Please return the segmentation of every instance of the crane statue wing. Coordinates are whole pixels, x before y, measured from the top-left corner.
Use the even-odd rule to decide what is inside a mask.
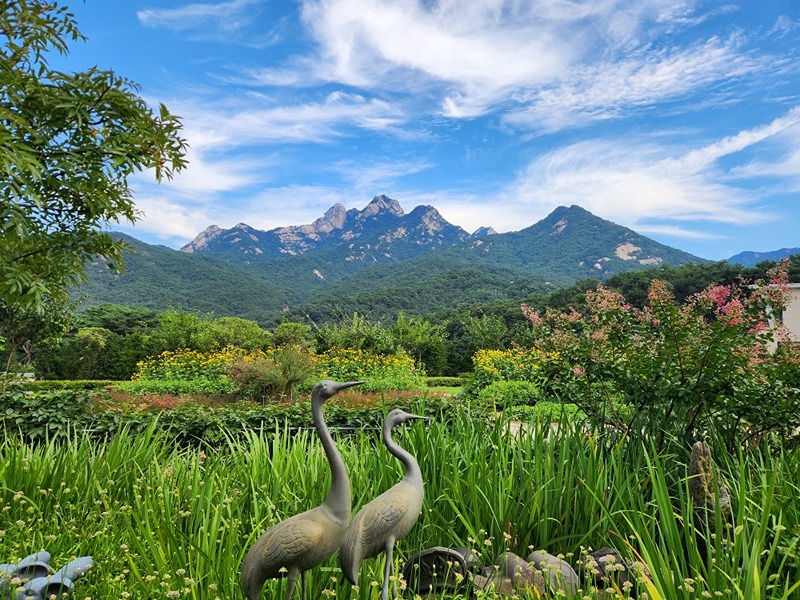
[[[360,543],[361,547],[360,555],[362,559],[374,557],[382,551],[386,550],[387,544],[393,544],[395,540],[402,538],[412,528],[421,509],[421,498],[407,490],[405,484],[401,482],[374,499],[359,513],[350,528],[359,531],[360,535],[346,536],[345,541],[353,544]]]
[[[314,509],[293,517],[270,528],[259,539],[255,545],[262,558],[262,564],[273,565],[263,576],[267,578],[278,578],[286,575],[285,564],[295,565],[302,571],[317,565],[336,550],[335,544],[331,549],[329,530],[324,523],[315,518],[318,510]]]

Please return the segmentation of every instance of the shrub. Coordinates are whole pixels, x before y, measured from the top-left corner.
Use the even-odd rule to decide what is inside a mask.
[[[338,381],[346,381],[365,380],[360,389],[364,391],[406,390],[424,389],[425,374],[416,367],[413,359],[403,351],[390,355],[378,355],[359,350],[332,348],[318,357],[318,376],[322,379],[330,379]]]
[[[797,347],[785,342],[774,348],[786,333],[780,325],[770,326],[770,314],[781,311],[787,302],[785,263],[771,272],[770,282],[758,281],[751,285],[725,286],[711,285],[679,306],[663,281],[653,280],[648,296],[649,305],[641,309],[632,308],[621,295],[599,286],[596,291],[586,293],[587,313],[546,311],[544,315],[522,308],[532,324],[549,392],[577,403],[596,424],[609,424],[624,432],[655,436],[661,446],[669,437],[689,442],[710,429],[716,429],[731,448],[758,440],[765,432],[776,431],[790,435],[800,424],[800,391],[797,379],[792,380],[800,360]]]
[[[478,403],[488,406],[494,406],[499,409],[504,409],[514,406],[530,406],[534,405],[542,399],[542,389],[538,384],[527,381],[506,381],[502,380],[493,382],[478,393],[477,397]]]
[[[206,352],[191,350],[163,351],[159,356],[149,358],[137,364],[138,369],[133,379],[162,379],[191,380],[199,377],[212,378],[226,376],[228,367],[233,361],[245,355],[246,351],[231,347],[227,347],[221,350]]]
[[[503,415],[505,418],[517,420],[521,421],[560,422],[565,418],[569,420],[583,419],[587,416],[576,404],[547,401],[540,401],[536,405],[524,406],[512,406],[503,411]]]
[[[460,377],[444,376],[436,376],[434,377],[426,377],[426,383],[427,387],[459,387],[464,385],[464,379]]]
[[[63,390],[97,390],[122,383],[122,382],[111,380],[36,380],[32,381],[23,381],[21,384],[24,389],[32,391]]]
[[[179,395],[184,394],[200,394],[214,396],[220,396],[237,393],[238,389],[237,385],[225,376],[215,377],[198,376],[192,379],[136,379],[129,382],[120,382],[115,389],[136,395],[165,394]]]
[[[121,383],[117,389],[135,394],[180,394],[193,393],[213,395],[231,394],[237,392],[237,386],[227,376],[229,365],[234,361],[248,354],[240,348],[227,347],[220,350],[209,352],[200,352],[193,350],[166,351],[137,364],[138,370],[130,382]]]
[[[91,393],[85,390],[70,390],[30,392],[19,386],[7,385],[0,389],[0,397],[3,407],[0,419],[3,429],[18,430],[26,437],[33,440],[43,440],[66,436],[70,430],[83,429],[83,424],[91,420],[89,414],[93,407]]]
[[[541,366],[544,354],[536,349],[511,349],[509,350],[478,350],[473,357],[473,373],[470,379],[470,387],[472,392],[478,392],[496,381],[526,381],[534,383],[541,383],[543,376]]]
[[[283,347],[261,353],[248,355],[233,362],[228,369],[228,375],[238,386],[240,395],[244,397],[257,398],[263,401],[268,398],[287,398],[293,401],[294,391],[297,386],[313,376],[315,369],[315,359],[308,350],[298,347]]]

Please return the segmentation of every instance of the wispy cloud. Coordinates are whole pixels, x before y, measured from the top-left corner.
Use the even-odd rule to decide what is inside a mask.
[[[546,131],[555,131],[584,125],[589,122],[617,117],[643,107],[654,107],[696,93],[699,88],[711,92],[725,83],[769,67],[769,57],[754,58],[741,51],[736,37],[727,40],[713,39],[693,47],[677,49],[639,49],[618,60],[596,63],[589,62],[573,68],[565,78],[546,86],[522,91],[514,96],[521,108],[513,108],[505,117],[505,122]]]
[[[665,231],[665,227],[677,227],[675,222],[696,223],[697,227],[673,229],[673,235],[682,230],[685,236],[702,236],[702,222],[738,224],[764,222],[774,217],[762,208],[763,201],[756,190],[737,186],[737,181],[744,178],[747,166],[734,177],[719,164],[723,159],[746,165],[752,160],[749,154],[743,154],[769,139],[797,126],[800,111],[796,108],[766,125],[743,131],[699,148],[686,148],[677,142],[665,145],[647,139],[589,140],[557,149],[533,161],[521,174],[517,182],[507,193],[535,211],[545,212],[558,204],[578,204],[595,213],[616,222],[649,231]],[[781,149],[786,156],[795,156],[798,149],[790,144]],[[800,176],[786,172],[796,183]],[[757,176],[759,170],[750,168],[749,174]]]
[[[200,99],[177,99],[169,104],[175,113],[182,115],[186,130],[186,137],[192,147],[219,149],[244,146],[254,143],[288,142],[293,143],[324,143],[332,139],[346,135],[349,128],[373,131],[385,130],[402,123],[405,117],[400,109],[383,100],[340,92],[332,92],[317,101],[296,104],[274,105],[274,99],[252,93],[243,98],[230,98],[219,101]]]
[[[259,17],[265,13],[266,2],[262,0],[232,0],[225,2],[191,3],[175,8],[148,8],[137,11],[137,17],[142,24],[147,27],[168,29],[185,34],[194,39],[210,39],[259,47],[269,46],[278,43],[283,37],[286,24],[285,19],[280,19],[269,27],[262,31],[254,31],[254,24],[264,22]],[[252,35],[242,36],[241,31],[253,31]]]
[[[424,160],[411,160],[360,161],[346,160],[337,161],[330,166],[330,170],[337,173],[345,185],[352,190],[355,196],[369,197],[381,193],[386,193],[390,195],[400,188],[400,182],[405,178],[424,171],[432,167],[431,163]]]
[[[626,108],[652,105],[759,71],[770,61],[768,56],[756,60],[742,49],[742,39],[735,33],[726,38],[699,39],[682,49],[672,49],[657,41],[662,33],[688,29],[730,7],[700,13],[692,1],[678,3],[656,0],[632,2],[605,0],[577,4],[572,2],[477,0],[467,3],[448,0],[390,2],[386,0],[306,0],[302,11],[307,26],[319,44],[317,76],[370,90],[401,79],[411,88],[438,89],[438,111],[451,118],[475,117],[501,108],[511,110],[506,123],[553,130],[617,116]],[[269,71],[267,81],[280,75],[285,82],[287,73]]]

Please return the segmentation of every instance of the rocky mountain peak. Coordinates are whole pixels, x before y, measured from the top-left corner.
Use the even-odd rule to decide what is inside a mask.
[[[430,231],[438,231],[448,226],[452,226],[441,215],[435,207],[428,205],[423,206],[418,206],[410,213],[409,217],[415,217]]]
[[[318,233],[328,233],[334,230],[343,229],[345,225],[347,216],[347,211],[341,203],[337,203],[327,210],[323,216],[312,223],[312,229]]]
[[[374,197],[372,201],[357,215],[359,220],[380,214],[387,213],[400,217],[404,216],[405,214],[401,206],[396,200],[392,199],[385,195],[379,195]]]
[[[480,227],[474,231],[471,235],[472,238],[476,238],[491,235],[496,235],[497,231],[490,226],[483,226],[485,227]]]
[[[193,240],[181,248],[181,251],[192,253],[201,249],[205,246],[213,239],[223,232],[221,228],[214,224],[208,227],[197,235]]]

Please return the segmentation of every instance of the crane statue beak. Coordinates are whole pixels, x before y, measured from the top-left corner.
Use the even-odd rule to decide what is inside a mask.
[[[342,390],[351,387],[363,384],[366,381],[352,381],[348,382],[336,382],[334,385],[337,393]]]

